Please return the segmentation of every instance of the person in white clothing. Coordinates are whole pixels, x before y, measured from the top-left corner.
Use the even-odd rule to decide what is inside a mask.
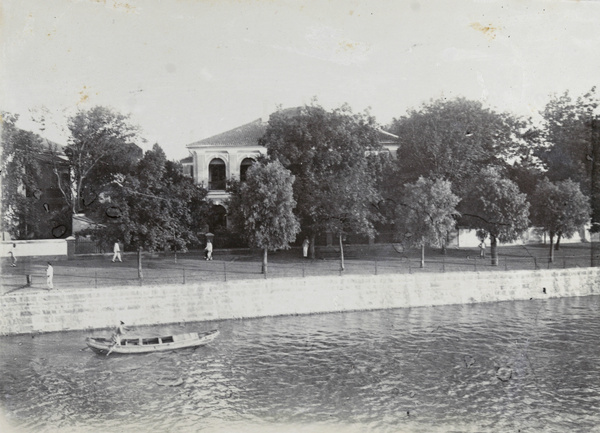
[[[308,252],[310,244],[308,238],[305,238],[302,245],[303,255],[304,259],[308,257]]]
[[[16,243],[13,243],[11,246],[11,251],[10,249],[9,253],[11,257],[11,265],[12,267],[16,267],[17,260],[16,255]]]
[[[47,275],[47,290],[52,290],[53,288],[53,267],[50,262],[47,262],[46,277]]]
[[[206,260],[212,260],[212,255],[213,249],[212,242],[209,240],[208,239],[205,249]]]
[[[122,262],[121,255],[120,246],[118,241],[116,241],[114,245],[113,251],[114,253],[112,260],[113,264],[117,258],[119,262]]]

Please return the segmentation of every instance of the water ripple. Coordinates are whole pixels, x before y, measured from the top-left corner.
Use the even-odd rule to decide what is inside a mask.
[[[546,432],[599,431],[600,384],[597,363],[600,358],[598,297],[536,301],[274,318],[185,325],[188,330],[220,328],[221,336],[207,347],[164,354],[152,354],[129,357],[101,357],[81,348],[87,333],[75,332],[2,338],[0,392],[1,413],[12,427],[32,432],[129,431],[184,432],[190,431],[309,432],[410,432],[541,431]],[[181,331],[181,326],[146,328],[143,333]]]

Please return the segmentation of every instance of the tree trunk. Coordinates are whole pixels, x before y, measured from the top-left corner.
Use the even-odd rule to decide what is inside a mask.
[[[315,258],[315,234],[311,234],[310,238],[309,251],[309,256],[311,260],[314,260]]]
[[[491,265],[494,266],[498,266],[498,257],[497,242],[497,238],[493,235],[490,234],[491,256]]]
[[[561,236],[562,238],[562,234],[559,233],[557,236],[557,241],[555,245],[555,250],[558,251],[559,251]]]
[[[554,262],[554,250],[553,245],[554,233],[552,232],[549,233],[550,243],[550,249],[549,262],[552,263]]]
[[[420,267],[423,268],[425,267],[425,242],[424,238],[422,238],[421,253],[421,258]]]
[[[143,279],[142,264],[142,248],[140,247],[138,247],[138,279],[142,280]]]
[[[340,254],[340,270],[344,270],[345,269],[344,260],[344,255],[342,237],[342,233],[340,232],[339,236]]]
[[[268,270],[267,259],[268,249],[265,247],[263,250],[263,256],[261,273],[267,275]]]

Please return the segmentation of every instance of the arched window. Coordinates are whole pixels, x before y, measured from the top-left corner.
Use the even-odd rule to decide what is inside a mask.
[[[220,205],[213,205],[210,212],[209,219],[209,224],[210,230],[214,233],[221,229],[226,228],[227,224],[227,212],[224,206]]]
[[[255,161],[254,159],[250,158],[245,158],[242,162],[240,166],[240,181],[245,181],[246,179],[246,172]]]
[[[218,158],[215,158],[210,162],[209,167],[209,190],[226,190],[226,166],[224,161]]]

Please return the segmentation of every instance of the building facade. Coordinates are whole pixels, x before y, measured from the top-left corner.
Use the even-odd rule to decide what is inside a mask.
[[[227,180],[232,179],[243,180],[247,170],[260,155],[266,154],[267,149],[259,144],[259,139],[265,134],[268,124],[268,118],[255,120],[246,124],[222,133],[187,145],[190,156],[182,160],[184,174],[193,178],[195,183],[208,190],[208,198],[221,207],[227,198],[226,187]],[[379,129],[379,137],[384,151],[396,157],[398,146],[398,136]]]

